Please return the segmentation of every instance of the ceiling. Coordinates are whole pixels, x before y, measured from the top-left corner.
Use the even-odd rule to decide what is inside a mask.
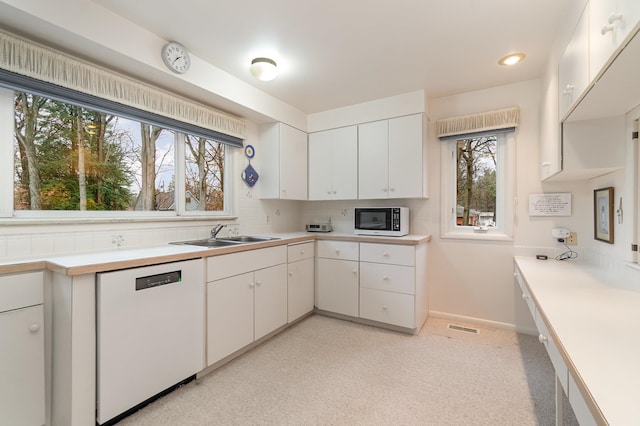
[[[259,1],[237,0],[183,0],[171,2],[152,0],[93,0],[98,4],[165,39],[181,42],[194,55],[306,113],[313,113],[418,90],[425,90],[431,98],[471,91],[535,78],[542,75],[553,42],[568,6],[569,0],[329,0],[316,1],[284,0]],[[258,82],[249,73],[250,60],[258,56],[269,56],[279,64],[280,76],[271,82]],[[523,52],[528,55],[522,63],[512,67],[499,66],[497,60],[509,52]]]

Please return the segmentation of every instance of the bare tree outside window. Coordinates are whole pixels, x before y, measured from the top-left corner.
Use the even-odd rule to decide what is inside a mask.
[[[497,139],[496,135],[489,135],[476,138],[462,139],[457,141],[457,167],[456,226],[478,226],[495,227],[497,219],[496,212],[496,193]]]
[[[177,193],[187,199],[187,210],[224,211],[224,144],[185,134],[186,189],[175,190],[175,155],[176,131],[22,92],[16,92],[14,98],[14,210],[141,211],[175,211]]]

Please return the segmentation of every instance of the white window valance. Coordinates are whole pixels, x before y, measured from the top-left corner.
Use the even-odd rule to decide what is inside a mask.
[[[107,69],[102,68],[66,54],[4,32],[0,31],[0,68],[11,72],[118,103],[207,129],[241,139],[245,138],[245,122],[241,119],[160,89]]]
[[[441,139],[447,139],[492,131],[515,130],[519,123],[519,118],[520,114],[519,107],[512,107],[502,109],[467,115],[441,119],[436,121],[436,127],[437,137]]]

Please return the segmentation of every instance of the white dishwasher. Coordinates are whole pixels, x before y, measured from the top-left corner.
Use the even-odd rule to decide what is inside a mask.
[[[97,395],[97,423],[101,425],[114,423],[147,403],[155,397],[171,390],[177,385],[193,379],[194,374],[204,369],[204,264],[202,259],[197,259],[97,274]]]

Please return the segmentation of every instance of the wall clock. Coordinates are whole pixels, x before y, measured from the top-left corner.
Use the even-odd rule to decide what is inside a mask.
[[[190,66],[190,57],[186,48],[178,42],[170,42],[162,47],[162,58],[166,66],[173,72],[181,74],[186,72]]]

